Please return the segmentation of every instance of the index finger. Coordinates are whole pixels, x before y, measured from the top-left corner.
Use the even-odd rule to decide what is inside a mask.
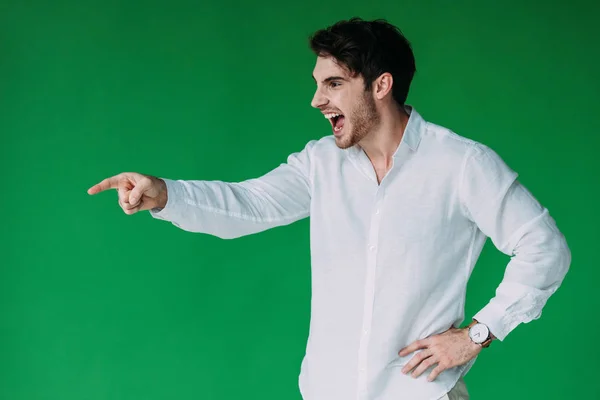
[[[119,175],[115,176],[113,176],[105,179],[88,189],[87,193],[91,195],[92,195],[96,194],[105,190],[116,188],[118,187],[119,177]]]
[[[429,338],[425,338],[427,339],[418,340],[414,342],[408,346],[404,348],[399,352],[399,356],[404,356],[409,354],[417,350],[422,349],[426,349],[429,344]]]

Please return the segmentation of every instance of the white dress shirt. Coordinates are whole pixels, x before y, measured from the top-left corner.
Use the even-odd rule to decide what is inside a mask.
[[[392,167],[379,185],[372,163],[358,145],[344,150],[337,147],[332,135],[308,142],[304,149],[288,156],[287,161],[261,177],[234,183],[218,181],[165,179],[168,191],[166,208],[149,210],[154,218],[165,220],[186,231],[204,233],[227,239],[253,234],[310,216],[311,284],[312,289],[310,325],[305,354],[301,364],[298,383],[303,400],[433,400],[444,396],[476,361],[444,371],[431,383],[426,379],[435,365],[417,378],[402,374],[401,369],[416,353],[398,357],[399,350],[416,340],[440,333],[463,323],[467,282],[487,238],[501,251],[510,257],[504,277],[490,302],[473,317],[486,324],[498,339],[502,340],[519,324],[539,318],[546,301],[559,287],[569,267],[571,255],[565,240],[549,213],[517,179],[517,174],[490,148],[423,119],[413,107],[406,105],[410,117],[400,144],[394,154]]]

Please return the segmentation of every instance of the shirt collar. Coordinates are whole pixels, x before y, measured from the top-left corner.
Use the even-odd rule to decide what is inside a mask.
[[[412,151],[416,151],[419,145],[423,132],[426,127],[426,122],[416,110],[412,106],[404,104],[404,109],[409,116],[408,122],[405,128],[400,144],[393,154],[393,158],[397,158],[403,154],[402,148],[408,146]],[[355,157],[362,153],[362,149],[359,144],[356,144],[347,149],[351,156]]]
[[[404,105],[404,109],[409,115],[409,119],[407,124],[402,138],[400,144],[394,153],[394,157],[398,156],[398,151],[404,142],[408,145],[411,150],[416,151],[419,145],[422,135],[423,131],[425,128],[425,122],[419,113],[412,106],[408,105]]]

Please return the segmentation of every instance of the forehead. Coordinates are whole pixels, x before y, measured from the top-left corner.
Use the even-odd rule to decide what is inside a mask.
[[[330,76],[340,76],[345,78],[351,81],[352,78],[346,69],[339,65],[336,60],[332,57],[325,57],[319,56],[317,58],[315,66],[313,70],[313,77],[318,81],[325,79]]]

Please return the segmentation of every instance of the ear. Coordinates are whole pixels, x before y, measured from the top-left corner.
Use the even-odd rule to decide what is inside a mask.
[[[376,98],[380,100],[384,98],[387,94],[391,92],[393,83],[393,78],[391,74],[386,72],[379,76],[373,83],[373,91]]]

